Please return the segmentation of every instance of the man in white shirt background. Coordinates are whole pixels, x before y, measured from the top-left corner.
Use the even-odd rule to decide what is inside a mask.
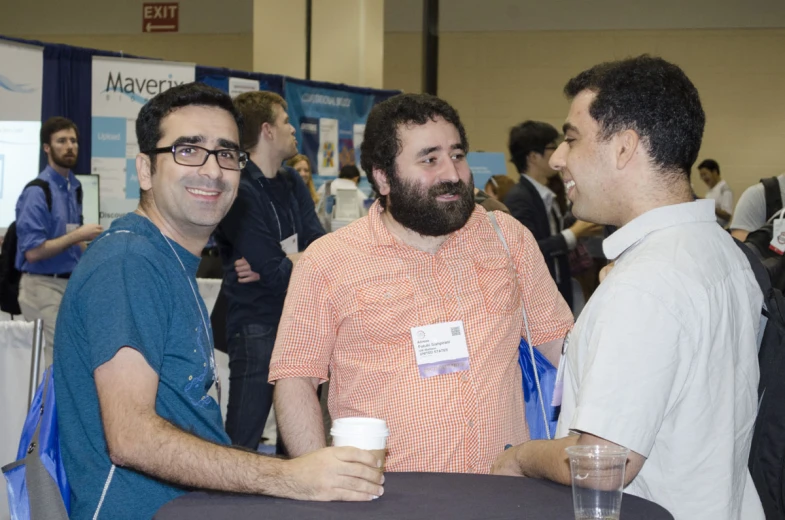
[[[364,203],[368,196],[358,187],[361,177],[361,171],[354,165],[344,165],[340,170],[338,178],[324,183],[318,190],[319,200],[320,201],[317,207],[317,214],[322,215],[327,208],[327,195],[335,197],[333,200],[339,201],[338,192],[342,190],[354,193],[356,201],[348,212],[351,216],[352,220],[359,218],[367,214]],[[337,219],[342,219],[341,211],[333,217]],[[326,189],[330,190],[328,195]]]
[[[742,194],[735,209],[730,226],[732,236],[741,241],[745,241],[748,234],[760,228],[767,223],[768,219],[783,207],[782,201],[785,200],[785,172],[775,177],[764,179],[746,189]]]
[[[698,165],[698,169],[701,179],[709,189],[705,195],[705,199],[711,199],[715,201],[715,213],[717,218],[717,222],[724,228],[728,226],[732,217],[733,210],[734,196],[732,191],[726,182],[721,177],[719,164],[714,159],[705,159]]]
[[[702,142],[705,117],[696,88],[678,66],[646,55],[596,66],[571,79],[563,90],[572,103],[564,128],[565,136],[549,163],[563,174],[575,217],[620,228],[603,243],[604,253],[616,264],[585,307],[565,343],[563,397],[555,440],[530,441],[502,452],[494,464],[494,473],[549,479],[569,486],[572,477],[564,449],[575,444],[618,446],[630,449],[625,477],[626,492],[652,500],[666,508],[678,520],[763,520],[764,514],[747,466],[756,412],[758,382],[757,339],[763,297],[745,255],[716,223],[713,201],[693,199],[688,177]]]

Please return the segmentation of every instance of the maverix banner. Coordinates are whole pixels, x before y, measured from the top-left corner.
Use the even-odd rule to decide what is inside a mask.
[[[101,176],[100,189],[101,225],[107,228],[114,219],[136,209],[139,196],[139,187],[135,166],[135,158],[139,151],[135,131],[135,124],[140,108],[152,97],[174,86],[195,81],[195,64],[101,57],[95,56],[93,60],[92,75],[92,145],[91,172]]]

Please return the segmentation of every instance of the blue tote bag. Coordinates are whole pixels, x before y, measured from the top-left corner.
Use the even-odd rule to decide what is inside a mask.
[[[7,481],[8,501],[12,520],[67,520],[70,501],[70,490],[60,452],[58,427],[54,393],[53,370],[51,366],[46,372],[43,379],[36,392],[23,428],[17,455],[17,461],[1,468]]]

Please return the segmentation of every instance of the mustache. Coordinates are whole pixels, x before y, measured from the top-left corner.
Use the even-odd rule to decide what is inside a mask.
[[[431,187],[428,192],[429,196],[436,197],[443,195],[460,195],[466,192],[469,186],[463,181],[459,181],[457,182],[444,182]]]

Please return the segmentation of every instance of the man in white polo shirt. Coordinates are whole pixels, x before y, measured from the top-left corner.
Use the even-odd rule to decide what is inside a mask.
[[[503,452],[493,465],[496,473],[545,478],[565,484],[572,480],[564,448],[578,444],[620,446],[630,449],[625,478],[626,491],[658,503],[670,511],[676,520],[756,520],[765,518],[747,467],[757,403],[758,371],[756,338],[763,299],[746,257],[716,223],[714,201],[693,200],[688,176],[700,148],[705,120],[697,90],[680,68],[659,58],[642,56],[596,66],[569,80],[564,93],[573,101],[564,127],[565,138],[551,158],[551,165],[563,173],[576,218],[620,227],[603,244],[606,256],[616,264],[584,309],[565,343],[562,409],[555,440],[531,441]]]
[[[709,189],[705,195],[705,199],[710,199],[715,201],[715,212],[718,222],[723,228],[727,227],[730,222],[733,212],[734,196],[732,191],[726,182],[721,177],[719,164],[714,159],[705,159],[698,165],[698,169],[701,179]]]

